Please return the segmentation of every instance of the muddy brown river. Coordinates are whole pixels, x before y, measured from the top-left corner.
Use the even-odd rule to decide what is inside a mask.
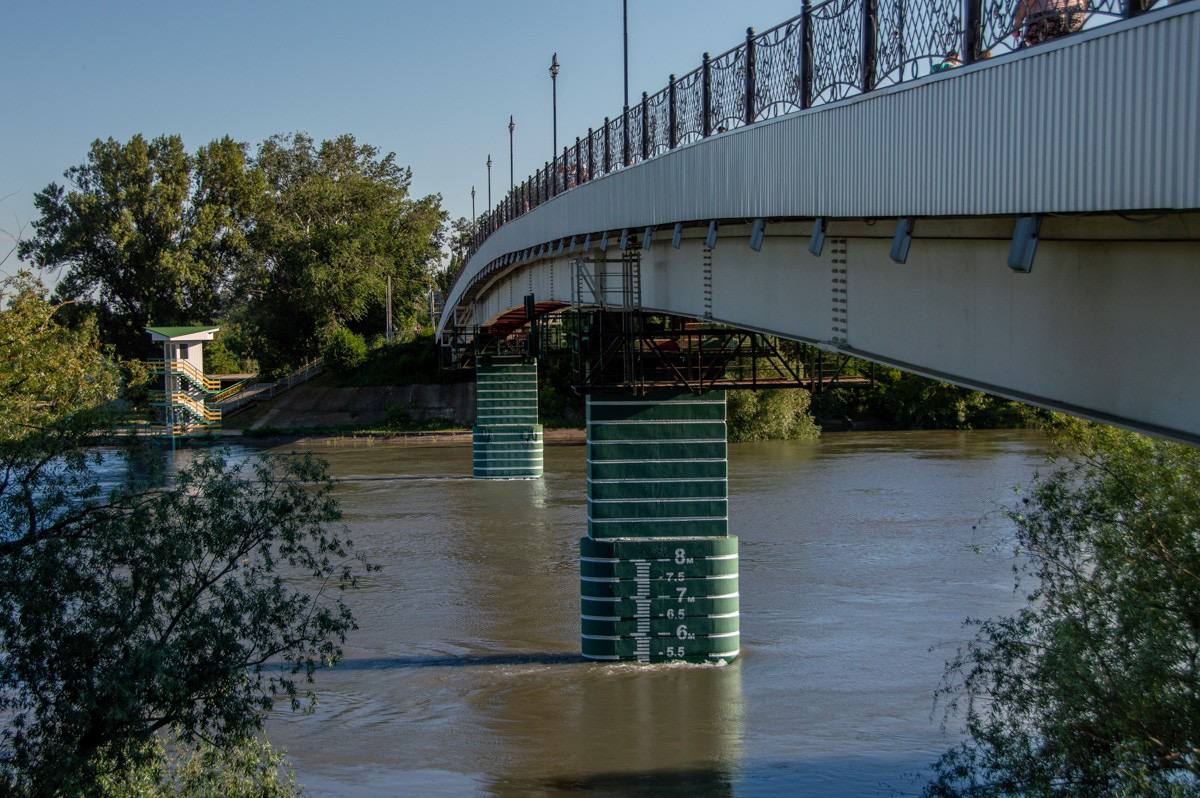
[[[268,721],[270,739],[290,755],[302,783],[315,795],[378,796],[624,796],[889,795],[918,793],[930,763],[956,739],[956,728],[933,703],[945,661],[967,637],[962,621],[1015,608],[1008,524],[998,511],[1045,461],[1040,436],[1025,432],[891,432],[830,434],[813,443],[778,442],[730,445],[731,532],[741,538],[742,656],[732,666],[618,665],[584,662],[578,656],[578,545],[585,519],[584,448],[547,445],[543,481],[486,482],[470,480],[470,447],[315,446],[330,461],[355,542],[381,569],[351,598],[361,629],[348,640],[345,663],[317,674],[318,709],[308,716],[280,709]]]

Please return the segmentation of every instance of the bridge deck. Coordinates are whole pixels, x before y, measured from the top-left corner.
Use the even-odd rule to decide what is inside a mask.
[[[600,240],[638,245],[646,228],[654,230],[653,246],[642,255],[646,308],[777,334],[963,384],[1185,440],[1200,441],[1200,374],[1189,343],[1200,338],[1200,216],[1174,212],[1200,209],[1200,2],[1190,1],[1018,52],[705,138],[569,189],[492,232],[470,259],[452,289],[438,332],[463,308],[481,325],[519,305],[531,286],[538,301],[570,302],[570,259],[579,256],[585,239],[596,256]],[[1044,215],[1034,273],[1018,274],[1006,269],[1016,216]],[[893,228],[902,216],[916,219],[911,251],[904,267],[888,258]],[[827,243],[818,258],[807,253],[816,217],[828,220]],[[749,220],[766,219],[766,241],[760,253],[748,249]],[[720,222],[717,247],[704,246],[704,230],[711,219]],[[688,226],[675,248],[671,227]]]

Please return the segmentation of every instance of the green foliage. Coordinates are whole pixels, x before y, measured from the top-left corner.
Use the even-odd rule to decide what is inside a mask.
[[[217,338],[203,346],[204,372],[208,375],[237,373],[241,372],[241,362],[221,338]]]
[[[243,263],[249,255],[247,232],[266,189],[259,172],[247,167],[245,146],[226,137],[201,148],[194,156],[187,153],[179,136],[161,136],[148,140],[139,134],[124,143],[110,139],[93,141],[86,162],[63,173],[71,189],[52,183],[34,197],[40,216],[34,223],[35,236],[20,245],[20,256],[46,269],[67,268],[55,294],[60,300],[73,300],[97,314],[105,339],[126,357],[137,356],[148,348],[144,328],[151,323],[207,323],[220,314],[231,269]]]
[[[333,384],[344,387],[366,387],[434,383],[439,380],[439,376],[436,346],[431,333],[417,336],[408,341],[395,340],[371,349],[360,366],[350,372],[334,375]]]
[[[99,798],[291,798],[301,794],[293,772],[279,753],[264,739],[248,737],[221,748],[204,742],[192,747],[183,746],[176,741],[168,748],[157,735],[138,752],[138,756],[120,763],[100,755],[96,769],[96,781],[91,792]]]
[[[245,292],[253,298],[246,318],[253,321],[258,355],[265,369],[296,364],[316,354],[321,331],[337,325],[362,333],[382,329],[387,277],[392,279],[395,328],[410,328],[423,313],[425,296],[442,244],[444,215],[438,195],[410,199],[411,170],[397,165],[394,154],[381,155],[377,149],[346,135],[318,144],[304,133],[270,138],[259,147],[256,163],[268,182],[270,201],[257,217],[252,240],[258,256],[255,267],[244,276]]]
[[[34,224],[34,237],[20,245],[19,254],[46,269],[67,269],[55,296],[76,302],[65,311],[72,319],[97,317],[103,338],[125,357],[143,357],[150,347],[143,329],[149,324],[186,324],[238,319],[245,328],[225,345],[240,362],[259,361],[266,372],[288,371],[315,356],[321,345],[321,331],[337,324],[362,334],[383,329],[386,280],[392,278],[396,329],[411,329],[427,315],[425,298],[445,235],[440,197],[410,198],[411,171],[347,134],[318,144],[304,134],[270,137],[251,159],[246,145],[225,137],[188,154],[179,135],[93,142],[85,163],[65,171],[68,188],[52,183],[34,198],[40,217]]]
[[[388,409],[382,431],[407,432],[430,431],[439,431],[458,428],[453,420],[441,417],[437,417],[420,420],[415,420],[403,405],[397,405]]]
[[[1021,573],[1031,582],[1026,606],[1013,616],[979,622],[975,639],[948,666],[945,695],[965,716],[968,741],[940,759],[928,796],[1179,796],[1200,794],[1200,573],[1200,450],[1098,425],[1058,419],[1061,466],[1038,480],[1013,512]]]
[[[585,415],[583,396],[572,392],[570,388],[572,376],[571,352],[563,351],[550,351],[539,360],[538,385],[539,418],[545,427],[583,427]]]
[[[161,491],[118,490],[102,498],[90,478],[89,463],[26,467],[0,496],[0,638],[6,655],[0,661],[0,709],[12,720],[0,734],[0,765],[12,781],[34,793],[72,792],[94,780],[95,756],[103,750],[119,764],[131,758],[160,730],[174,728],[188,742],[199,736],[223,748],[257,730],[274,697],[285,696],[297,709],[314,698],[302,685],[320,663],[338,660],[345,634],[356,626],[339,593],[356,585],[361,569],[337,520],[341,515],[325,467],[315,460],[268,457],[233,466],[218,452],[201,455]]]
[[[116,397],[120,379],[119,369],[102,349],[96,324],[90,320],[72,328],[59,322],[61,306],[50,303],[40,282],[27,271],[0,281],[0,352],[4,353],[0,361],[0,446],[7,445],[11,457],[15,443],[30,440],[36,448],[46,445],[46,436],[62,436],[74,429],[89,430],[102,422],[101,416],[107,403]]]
[[[1019,403],[901,371],[851,359],[847,367],[848,374],[874,374],[875,382],[870,388],[835,388],[824,392],[815,399],[815,410],[821,418],[865,418],[878,420],[889,426],[907,429],[978,429],[1028,426],[1035,412]]]
[[[469,248],[474,234],[470,221],[463,216],[449,224],[449,247],[451,255],[449,264],[447,268],[438,272],[435,277],[436,288],[446,297],[452,287],[452,279],[465,265]]]
[[[206,343],[203,349],[204,359],[204,371],[208,374],[257,373],[257,364],[249,350],[243,326],[235,321],[224,320],[219,322],[220,330],[213,341]]]
[[[810,396],[806,390],[796,389],[736,390],[727,392],[727,423],[728,437],[731,442],[808,439],[816,438],[820,432],[809,412]]]
[[[230,751],[261,726],[263,714],[280,695],[299,708],[314,697],[304,686],[319,663],[335,661],[354,619],[340,597],[367,568],[335,522],[341,516],[322,463],[270,457],[233,466],[218,452],[199,457],[164,488],[144,462],[131,464],[129,483],[104,492],[94,476],[100,455],[89,445],[110,419],[105,407],[118,391],[119,371],[100,345],[94,324],[65,328],[36,280],[24,273],[3,283],[5,306],[0,319],[0,537],[0,794],[73,795],[95,792],[98,777],[144,762],[146,748],[162,730],[174,729],[186,744],[208,739],[215,750]]]
[[[343,327],[336,326],[327,332],[322,349],[322,354],[326,366],[336,372],[347,373],[358,367],[367,359],[367,344],[361,336]]]

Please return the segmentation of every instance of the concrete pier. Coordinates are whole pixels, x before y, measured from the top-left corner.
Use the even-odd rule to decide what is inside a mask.
[[[529,479],[542,477],[543,469],[543,440],[542,427],[538,422],[537,379],[537,359],[520,356],[494,356],[481,356],[476,366],[476,417],[473,429],[473,476],[477,478],[502,479]]]
[[[584,657],[597,660],[728,662],[740,651],[737,538],[728,535],[727,442],[724,392],[693,393],[669,391],[639,397],[631,394],[588,395],[587,406],[588,535],[581,540],[581,644]]]

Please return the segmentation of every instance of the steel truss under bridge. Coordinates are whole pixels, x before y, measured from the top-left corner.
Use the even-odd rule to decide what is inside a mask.
[[[657,313],[642,307],[640,250],[628,247],[617,257],[576,258],[572,263],[573,279],[572,302],[562,325],[572,352],[573,384],[579,392],[618,388],[640,393],[657,388],[683,388],[696,393],[717,389],[748,389],[799,387],[819,391],[824,384],[866,384],[868,379],[845,374],[846,358],[828,357],[808,346],[733,327]]]

